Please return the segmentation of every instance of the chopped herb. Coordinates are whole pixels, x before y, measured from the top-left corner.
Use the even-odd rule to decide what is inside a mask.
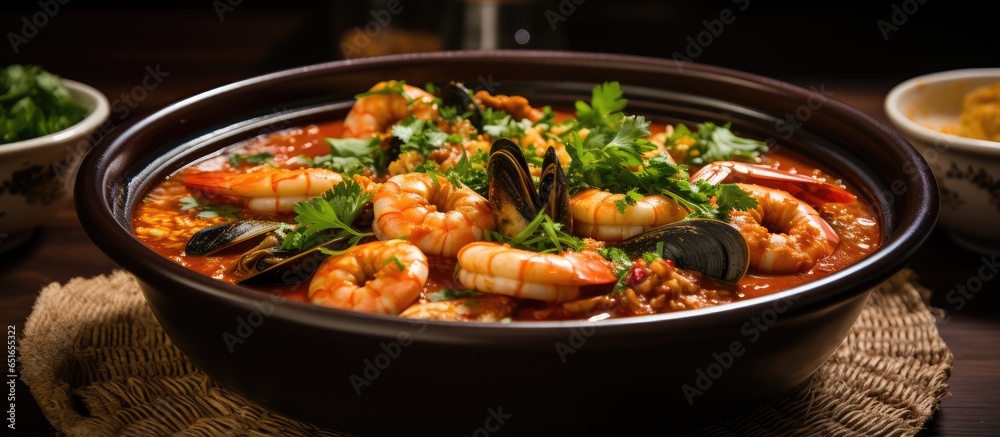
[[[667,140],[667,144],[672,145],[683,139],[680,144],[685,144],[694,139],[694,143],[680,148],[683,152],[685,164],[703,165],[716,161],[738,161],[751,162],[767,153],[768,148],[765,142],[736,136],[730,129],[730,122],[720,127],[710,122],[698,124],[698,131],[692,134],[683,124],[678,125],[671,137]]]
[[[482,111],[483,123],[483,132],[489,135],[493,138],[512,137],[518,137],[523,136],[526,129],[530,128],[534,124],[528,119],[516,120],[509,114],[503,111],[490,108],[486,108]]]
[[[36,66],[11,65],[0,70],[0,144],[14,142],[42,136],[60,131],[74,125],[85,118],[88,112],[85,108],[73,101],[69,90],[62,83],[59,77]]]
[[[647,252],[643,254],[643,258],[648,265],[654,261],[663,257],[663,253],[664,241],[657,241],[655,252]]]
[[[382,266],[387,265],[390,263],[394,263],[397,268],[401,273],[403,271],[407,268],[397,256],[392,256],[383,261]]]
[[[542,253],[560,253],[566,250],[581,251],[587,246],[582,240],[562,230],[563,225],[554,221],[544,212],[540,212],[523,230],[513,237],[506,237],[497,232],[489,232],[488,237],[492,240],[508,244],[512,247]]]
[[[312,167],[325,168],[340,173],[345,176],[350,176],[364,173],[366,169],[377,165],[377,156],[381,151],[379,138],[375,137],[371,139],[337,138],[327,138],[326,142],[330,147],[332,153],[313,158],[303,157]]]
[[[322,195],[296,204],[293,209],[296,214],[295,220],[298,224],[286,237],[282,242],[281,249],[292,250],[304,250],[334,239],[350,237],[350,246],[355,245],[363,238],[374,234],[361,232],[351,226],[362,210],[372,200],[372,195],[366,191],[354,179],[346,179]]]
[[[575,103],[577,121],[582,127],[615,129],[620,125],[624,116],[621,111],[625,109],[627,102],[623,97],[623,93],[618,82],[607,82],[592,89],[592,99],[589,105],[581,100]]]
[[[187,196],[180,199],[180,210],[185,211],[196,209],[200,210],[195,216],[199,218],[208,218],[221,217],[234,219],[238,218],[236,214],[240,211],[240,208],[228,205],[213,205],[192,196]]]
[[[245,164],[256,165],[267,164],[273,167],[277,167],[276,163],[273,160],[273,155],[269,152],[261,152],[259,153],[250,155],[246,155],[241,153],[236,153],[231,156],[228,161],[231,167],[238,167],[245,163]]]
[[[567,150],[572,159],[566,176],[572,193],[590,187],[600,188],[626,195],[615,205],[621,212],[641,198],[639,194],[660,194],[670,197],[690,212],[688,217],[708,218],[727,221],[732,208],[742,210],[756,205],[756,200],[732,184],[711,185],[703,181],[692,184],[688,182],[687,165],[672,164],[667,156],[660,154],[647,159],[643,154],[656,149],[647,139],[649,122],[640,116],[628,116],[623,119],[620,128],[610,140],[598,131],[592,132],[584,142],[577,133],[573,132]]]
[[[460,289],[441,289],[439,291],[427,294],[427,299],[432,302],[447,301],[462,298],[482,296],[482,293],[474,290]]]
[[[446,170],[443,175],[455,186],[466,186],[484,197],[488,197],[488,176],[486,166],[488,159],[488,155],[485,151],[479,150],[474,153],[471,157],[463,150],[462,156],[454,166]]]
[[[441,131],[433,121],[419,119],[413,116],[409,116],[391,127],[392,135],[400,140],[402,143],[399,148],[400,152],[416,151],[425,156],[442,147],[449,137],[449,134]]]

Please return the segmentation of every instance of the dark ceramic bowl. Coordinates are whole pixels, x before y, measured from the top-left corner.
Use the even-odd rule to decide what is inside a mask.
[[[222,385],[276,411],[326,427],[363,435],[415,431],[446,435],[654,430],[661,434],[747,410],[795,389],[806,381],[845,338],[875,286],[905,266],[933,228],[937,215],[937,189],[926,163],[900,135],[858,111],[822,94],[764,77],[710,66],[639,57],[580,53],[513,51],[505,52],[457,52],[393,56],[314,65],[245,80],[185,99],[107,135],[87,156],[78,179],[76,197],[80,219],[91,237],[110,257],[137,277],[151,308],[171,339],[197,366]],[[767,296],[701,310],[601,321],[524,322],[511,324],[427,322],[344,311],[290,301],[202,276],[157,255],[132,237],[129,224],[136,202],[156,183],[195,159],[261,133],[345,115],[354,95],[385,79],[403,79],[412,84],[457,80],[498,93],[525,95],[535,103],[569,107],[575,99],[588,99],[592,86],[608,80],[621,81],[631,111],[666,121],[733,123],[735,131],[772,140],[845,176],[876,208],[885,230],[881,248],[857,264],[807,285]],[[799,126],[782,123],[807,111]]]

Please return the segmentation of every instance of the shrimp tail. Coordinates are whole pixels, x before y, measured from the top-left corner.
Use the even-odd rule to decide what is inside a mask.
[[[832,184],[820,181],[808,176],[779,170],[765,166],[730,161],[710,163],[691,176],[690,181],[705,180],[711,184],[728,183],[749,183],[761,185],[783,190],[797,198],[813,205],[820,205],[824,203],[854,203],[857,199],[855,195],[840,187]]]

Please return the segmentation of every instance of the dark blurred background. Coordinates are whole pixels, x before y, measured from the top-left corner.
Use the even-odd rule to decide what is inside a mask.
[[[919,0],[881,0],[865,2],[806,2],[750,0],[698,1],[503,0],[499,1],[413,0],[259,2],[251,0],[213,0],[158,2],[59,0],[7,1],[0,13],[0,27],[6,38],[0,46],[0,63],[38,64],[59,75],[95,85],[113,100],[141,85],[150,70],[160,70],[162,79],[133,102],[133,114],[157,108],[175,100],[226,83],[272,71],[321,62],[388,53],[471,48],[552,49],[621,53],[680,59],[738,69],[803,85],[848,82],[885,87],[917,74],[957,68],[1000,66],[1000,27],[996,10],[985,10],[969,1]]]

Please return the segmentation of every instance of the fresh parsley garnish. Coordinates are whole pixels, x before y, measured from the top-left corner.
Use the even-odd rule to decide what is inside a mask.
[[[529,119],[515,120],[511,115],[504,111],[486,107],[481,111],[483,123],[483,132],[487,134],[494,139],[503,137],[512,138],[523,136],[526,129],[530,128],[533,124]]]
[[[425,156],[445,145],[450,136],[449,134],[441,131],[433,121],[419,119],[413,116],[409,116],[391,127],[392,135],[400,140],[401,144],[399,148],[400,152],[416,151]]]
[[[523,230],[513,237],[506,237],[498,232],[487,232],[490,240],[508,244],[512,247],[542,253],[560,253],[565,250],[580,251],[586,248],[586,244],[580,239],[564,231],[562,223],[557,223],[544,212],[540,212]]]
[[[441,290],[427,294],[427,299],[431,302],[435,302],[453,300],[463,298],[483,296],[483,294],[477,291],[464,289],[441,289]]]
[[[593,88],[590,105],[583,101],[577,101],[575,105],[577,121],[582,127],[615,129],[619,126],[624,116],[622,112],[627,104],[627,99],[622,98],[624,94],[618,82],[606,82]]]
[[[710,121],[698,125],[698,132],[692,133],[684,124],[679,124],[675,127],[675,131],[667,141],[668,145],[680,144],[685,163],[696,165],[704,165],[716,161],[735,161],[752,162],[767,153],[768,148],[765,142],[737,136],[730,130],[731,122],[719,127]],[[687,144],[692,140],[693,144]]]
[[[277,167],[276,163],[273,160],[273,154],[267,151],[249,155],[247,155],[240,153],[235,153],[229,158],[228,162],[231,167],[238,167],[245,163],[245,164],[256,165],[267,164],[273,167]]]
[[[62,83],[59,77],[36,66],[11,65],[0,70],[0,144],[9,143],[42,136],[60,131],[74,125],[85,118],[88,112],[85,108],[73,101],[70,92]]]
[[[339,173],[347,177],[357,174],[363,174],[365,170],[378,165],[377,159],[381,151],[380,142],[377,136],[370,139],[340,138],[327,138],[326,141],[331,149],[331,153],[313,158],[303,157],[312,167],[325,168]]]
[[[287,234],[281,245],[281,249],[290,250],[304,250],[334,239],[350,237],[349,246],[356,245],[361,239],[374,234],[359,231],[351,226],[364,208],[371,200],[373,195],[364,190],[362,186],[352,179],[346,179],[323,194],[308,200],[296,204],[293,209],[296,214],[297,227]]]
[[[200,210],[195,216],[199,218],[208,218],[221,217],[234,219],[238,218],[236,214],[240,211],[240,208],[229,205],[214,205],[201,200],[192,196],[187,196],[180,199],[180,210],[187,211],[194,209]]]
[[[626,195],[615,204],[620,212],[625,213],[627,208],[648,194],[661,194],[669,197],[689,211],[688,218],[707,218],[728,221],[729,213],[733,208],[742,210],[756,205],[756,200],[732,184],[711,185],[703,181],[690,183],[686,165],[672,163],[667,155],[661,154],[646,159],[644,153],[655,150],[655,145],[648,141],[650,123],[641,116],[624,117],[618,130],[611,137],[610,132],[595,129],[582,141],[578,132],[572,132],[567,147],[571,160],[567,175],[571,193],[590,187],[594,187]]]

